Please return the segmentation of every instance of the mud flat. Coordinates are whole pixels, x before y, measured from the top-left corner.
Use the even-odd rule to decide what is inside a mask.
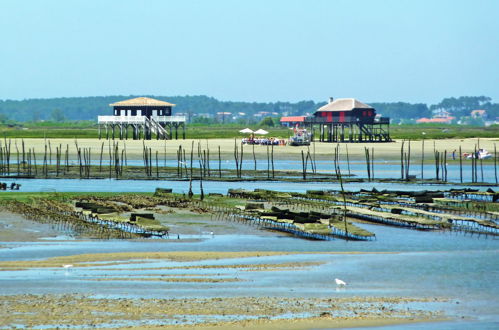
[[[71,327],[97,327],[112,328],[116,327],[151,328],[161,327],[174,328],[181,326],[197,326],[201,325],[218,328],[233,328],[239,326],[262,328],[288,327],[288,323],[296,329],[306,328],[311,325],[325,327],[351,325],[378,325],[443,319],[441,313],[411,307],[412,303],[435,303],[436,299],[390,298],[343,298],[325,299],[313,298],[243,297],[199,299],[100,299],[83,296],[65,294],[67,295],[27,295],[3,296],[0,303],[0,326],[5,327],[22,326],[32,328]]]
[[[149,252],[89,254],[47,258],[42,260],[0,262],[0,272],[15,273],[20,277],[47,269],[47,276],[57,277],[64,265],[71,263],[71,267],[63,270],[72,283],[73,290],[93,280],[103,286],[127,285],[130,281],[142,285],[155,285],[159,291],[164,291],[169,298],[152,298],[106,297],[82,294],[21,294],[0,296],[0,326],[8,328],[20,327],[37,328],[78,327],[119,328],[125,327],[142,328],[193,326],[204,326],[218,328],[232,328],[240,326],[260,328],[292,327],[296,329],[306,328],[312,325],[322,327],[353,325],[375,325],[440,320],[444,314],[437,309],[446,299],[438,298],[384,297],[323,297],[258,295],[221,295],[209,298],[203,296],[208,289],[223,292],[239,282],[259,286],[262,280],[267,282],[266,275],[278,272],[298,272],[295,276],[300,276],[301,272],[317,269],[327,262],[319,260],[335,253],[300,253],[263,251],[219,252],[180,251],[176,252]],[[165,290],[164,285],[194,286],[199,292],[196,298],[172,298]],[[298,255],[320,259],[312,262],[306,261],[281,262],[279,257],[289,256],[295,259]],[[203,287],[207,285],[222,286],[217,289]],[[248,272],[242,275],[237,272]]]

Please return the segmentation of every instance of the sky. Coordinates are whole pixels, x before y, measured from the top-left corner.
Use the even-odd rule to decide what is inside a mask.
[[[0,0],[0,99],[12,99],[118,95],[207,95],[222,100],[262,102],[313,100],[325,101],[330,97],[353,97],[365,102],[392,102],[397,101],[435,103],[446,97],[486,95],[499,102],[499,0],[386,1],[288,0],[181,0],[177,1],[77,0]]]

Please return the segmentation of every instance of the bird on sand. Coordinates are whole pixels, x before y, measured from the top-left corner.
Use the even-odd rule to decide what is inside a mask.
[[[340,279],[336,278],[335,277],[335,282],[337,286],[342,287],[346,286],[347,284],[347,283]]]

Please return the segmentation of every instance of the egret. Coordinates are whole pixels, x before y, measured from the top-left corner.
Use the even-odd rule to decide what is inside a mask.
[[[337,286],[342,287],[347,285],[348,284],[340,279],[336,278],[335,277],[335,282]]]
[[[62,266],[63,268],[68,269],[72,268],[74,266],[71,264],[66,264]]]

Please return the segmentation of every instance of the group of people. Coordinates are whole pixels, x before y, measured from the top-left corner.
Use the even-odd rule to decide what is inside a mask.
[[[255,138],[252,137],[248,138],[243,138],[242,141],[243,144],[258,145],[282,145],[282,146],[286,145],[287,141],[283,139],[273,138]]]
[[[10,190],[19,190],[21,184],[16,184],[18,183],[12,182],[9,186],[7,183],[1,182],[0,183],[0,190],[7,190],[10,186]]]

